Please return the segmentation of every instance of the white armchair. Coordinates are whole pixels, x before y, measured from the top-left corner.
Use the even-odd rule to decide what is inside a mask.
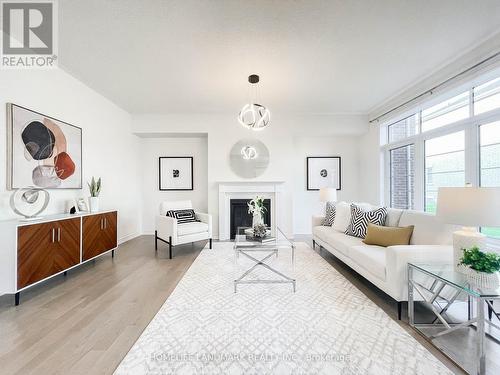
[[[178,224],[177,219],[165,215],[170,210],[192,209],[192,204],[190,200],[183,201],[163,201],[160,206],[160,211],[156,218],[155,241],[155,252],[158,248],[158,240],[169,244],[169,256],[172,260],[172,247],[182,244],[203,240],[209,240],[209,248],[212,249],[212,216],[208,214],[195,212],[196,218],[200,221],[187,223]]]

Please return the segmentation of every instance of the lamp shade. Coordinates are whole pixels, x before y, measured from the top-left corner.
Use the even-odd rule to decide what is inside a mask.
[[[438,189],[437,210],[437,216],[445,223],[472,227],[487,226],[500,226],[500,188],[480,187],[443,187]]]
[[[328,202],[337,201],[337,191],[335,188],[331,188],[325,187],[327,188],[321,188],[320,191],[320,201],[323,202]]]

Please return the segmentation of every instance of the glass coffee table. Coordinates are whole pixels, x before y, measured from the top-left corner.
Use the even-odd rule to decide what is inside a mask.
[[[458,272],[452,264],[436,264],[408,263],[408,302],[409,324],[437,347],[467,372],[477,374],[490,374],[498,372],[487,372],[485,348],[487,335],[492,342],[500,343],[497,332],[500,332],[500,313],[495,311],[494,300],[500,300],[500,287],[493,289],[484,289],[474,285],[463,273]],[[419,314],[417,323],[416,302],[422,303],[424,308]],[[470,340],[459,341],[464,337],[467,330],[471,330]],[[452,311],[457,304],[461,304],[456,309]]]
[[[285,273],[286,272],[277,262],[273,262],[273,258],[286,257],[290,260],[293,268],[295,260],[295,245],[293,241],[287,237],[278,226],[274,237],[270,237],[267,241],[261,242],[250,237],[244,232],[252,229],[248,227],[238,227],[237,230],[234,243],[235,263],[241,255],[251,261],[251,267],[247,269],[238,277],[234,281],[234,292],[237,293],[237,286],[241,284],[291,284],[295,293],[296,287],[296,280]],[[275,278],[264,278],[258,277],[257,272],[258,268],[263,268],[278,277]]]

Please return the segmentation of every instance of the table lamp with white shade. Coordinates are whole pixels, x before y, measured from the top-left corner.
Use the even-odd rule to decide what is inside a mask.
[[[453,241],[454,255],[453,262],[456,267],[463,255],[463,249],[468,249],[474,246],[481,248],[485,247],[486,236],[478,231],[478,227],[491,227],[500,226],[500,188],[492,187],[443,187],[438,189],[437,210],[437,216],[444,222],[448,224],[454,224],[463,226],[462,229],[453,233]]]
[[[328,187],[324,187],[320,189],[320,201],[323,202],[336,202],[337,200],[337,190],[334,188]]]

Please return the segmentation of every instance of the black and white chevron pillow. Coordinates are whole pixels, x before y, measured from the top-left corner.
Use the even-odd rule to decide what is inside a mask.
[[[336,207],[334,202],[328,202],[326,203],[325,214],[325,218],[323,221],[322,226],[332,226],[334,222],[335,218],[336,211]]]
[[[186,209],[182,210],[171,210],[167,211],[166,216],[171,217],[177,219],[178,224],[188,223],[197,221],[195,215],[195,213],[193,209]]]
[[[365,239],[368,225],[370,223],[383,226],[385,223],[388,211],[387,212],[387,208],[383,207],[370,211],[364,211],[359,207],[357,205],[351,204],[351,218],[350,223],[347,228],[345,234]]]

